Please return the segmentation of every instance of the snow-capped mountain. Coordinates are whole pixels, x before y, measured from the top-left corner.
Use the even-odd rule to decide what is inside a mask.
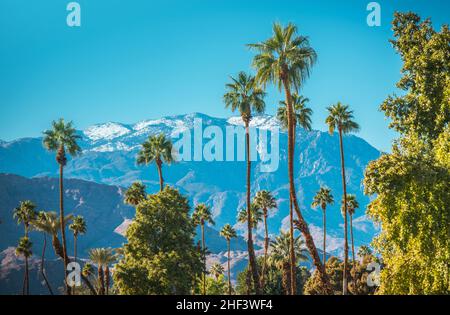
[[[111,185],[126,187],[136,180],[142,180],[148,187],[149,192],[156,191],[158,187],[158,176],[154,165],[144,166],[136,166],[135,157],[142,143],[150,135],[163,133],[175,140],[184,132],[193,132],[195,121],[201,119],[203,127],[216,126],[225,134],[227,127],[243,125],[240,117],[216,118],[197,113],[141,121],[135,124],[124,124],[113,122],[95,125],[80,131],[82,155],[69,160],[65,170],[65,178],[76,178]],[[321,212],[311,209],[312,198],[322,184],[332,188],[336,203],[328,209],[327,251],[338,255],[342,248],[342,218],[339,210],[342,193],[341,185],[338,137],[324,132],[298,129],[295,168],[295,175],[300,203],[315,239],[321,245],[322,231],[322,221]],[[178,187],[193,203],[206,202],[212,206],[217,229],[227,223],[233,224],[243,233],[244,227],[236,223],[237,211],[245,206],[245,161],[203,161],[182,161],[169,166],[163,165],[163,175],[166,183]],[[378,157],[381,153],[359,137],[351,135],[344,138],[348,193],[356,194],[361,206],[354,218],[356,245],[369,244],[376,230],[364,212],[369,199],[363,195],[362,183],[363,173],[368,162]],[[58,169],[54,159],[54,153],[48,152],[43,148],[41,138],[28,138],[7,142],[0,142],[0,172],[18,174],[26,177],[57,176]],[[286,228],[288,221],[288,196],[286,152],[287,145],[286,134],[280,129],[279,140],[279,168],[274,172],[261,172],[261,161],[257,161],[252,164],[252,194],[261,189],[271,190],[278,201],[278,208],[270,212],[269,233],[276,234],[282,228]],[[279,123],[275,117],[266,115],[253,118],[250,125],[258,130],[266,130],[270,133],[279,128]],[[262,225],[257,231],[262,234]]]

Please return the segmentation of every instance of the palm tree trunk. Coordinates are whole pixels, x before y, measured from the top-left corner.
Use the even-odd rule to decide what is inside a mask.
[[[77,262],[77,237],[74,233],[74,261]],[[75,285],[72,290],[72,294],[75,295]]]
[[[287,261],[283,263],[283,265],[282,270],[283,268],[282,275],[282,281],[285,292],[286,295],[290,295],[291,291],[291,283],[290,285],[291,278],[290,273],[291,269],[290,265],[291,265],[289,261]]]
[[[25,256],[25,265],[24,280],[22,294],[25,295],[29,295],[29,271],[28,258],[29,257]]]
[[[294,178],[294,167],[293,163],[294,155],[294,147],[293,118],[291,96],[289,85],[284,77],[283,84],[285,89],[288,121],[288,171],[290,190],[290,194],[294,208],[298,218],[297,222],[298,222],[297,226],[302,233],[305,239],[305,243],[315,266],[318,271],[325,288],[325,293],[332,294],[333,292],[327,276],[324,271],[323,264],[322,264],[317,250],[307,224],[302,215],[299,208],[296,196]]]
[[[202,251],[203,269],[203,295],[206,295],[206,259],[205,244],[204,225],[204,223],[201,224],[202,242]]]
[[[227,245],[228,257],[227,261],[228,267],[228,283],[229,295],[233,294],[232,293],[231,281],[230,272],[230,240],[227,240]]]
[[[105,272],[105,283],[106,291],[106,295],[109,295],[110,279],[110,270],[108,265],[106,265]]]
[[[156,160],[156,163],[158,171],[160,187],[160,191],[164,190],[163,189],[163,185],[164,183],[162,175],[162,162],[158,160],[157,162]]]
[[[53,291],[52,290],[49,282],[45,273],[44,267],[45,259],[45,254],[47,241],[46,239],[46,235],[44,232],[44,240],[42,253],[41,260],[41,274],[49,291],[51,295],[53,295]]]
[[[100,264],[98,267],[98,286],[99,286],[98,290],[98,294],[101,295],[105,295],[105,288],[104,277],[103,268]]]
[[[352,250],[353,268],[354,275],[353,280],[353,284],[355,291],[356,289],[356,277],[355,254],[354,245],[353,228],[352,219],[352,215],[350,215],[350,228],[351,236]]]
[[[64,216],[64,203],[63,199],[64,195],[63,188],[63,166],[61,163],[59,166],[59,179],[60,201],[60,225],[62,241],[62,245],[64,265],[64,281],[67,295],[71,295],[71,291],[67,283],[67,274],[68,276],[67,269],[68,261],[66,243],[65,227]]]
[[[265,277],[267,265],[267,258],[269,243],[268,229],[267,222],[267,209],[264,209],[264,217],[263,215],[264,221],[265,232],[264,247],[264,256],[262,272],[261,279],[261,289],[264,290],[265,281]]]
[[[326,273],[326,208],[324,207],[322,207],[323,213],[323,228],[324,232],[323,239],[323,260],[324,270]]]
[[[340,127],[339,128],[340,153],[341,157],[341,165],[342,179],[344,199],[344,255],[343,278],[343,295],[347,295],[348,286],[347,283],[347,279],[348,257],[348,233],[347,210],[347,196],[346,185],[345,170],[344,155],[343,146],[342,131]]]
[[[250,182],[251,172],[250,143],[249,129],[249,125],[248,121],[245,122],[246,134],[246,142],[247,164],[247,216],[248,234],[248,238],[247,242],[248,244],[249,264],[249,268],[252,275],[256,294],[260,294],[259,281],[258,271],[257,267],[256,258],[253,245],[252,226],[251,212],[250,208],[251,208],[250,194],[251,184]]]
[[[290,294],[295,296],[296,292],[296,280],[295,282],[296,276],[295,272],[296,268],[296,261],[294,249],[294,236],[293,217],[292,202],[292,198],[290,198],[290,245],[289,243],[290,249],[289,248],[290,256]]]

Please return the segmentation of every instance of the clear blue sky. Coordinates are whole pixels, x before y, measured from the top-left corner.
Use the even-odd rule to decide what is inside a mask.
[[[69,0],[0,0],[0,139],[9,140],[20,137],[40,135],[40,131],[47,128],[52,120],[61,117],[74,121],[77,128],[81,129],[95,123],[110,121],[130,123],[166,115],[199,112],[225,118],[231,114],[224,108],[221,100],[228,77],[242,70],[249,71],[252,54],[244,45],[270,37],[272,21],[295,22],[301,33],[310,37],[311,44],[318,52],[318,62],[302,92],[311,99],[310,105],[314,110],[314,128],[324,130],[325,107],[339,100],[351,105],[362,128],[360,135],[378,148],[388,150],[394,133],[387,129],[387,122],[378,108],[387,95],[395,91],[394,83],[399,79],[400,61],[388,42],[392,35],[390,27],[393,12],[412,10],[424,17],[431,17],[435,27],[449,22],[450,0],[381,0],[382,26],[373,28],[367,26],[366,21],[368,0],[328,1],[293,0],[202,0],[162,0],[158,1],[140,0],[80,0],[82,24],[81,28],[69,28],[66,24],[66,6]],[[267,102],[269,114],[273,114],[281,97],[275,90],[269,88]]]

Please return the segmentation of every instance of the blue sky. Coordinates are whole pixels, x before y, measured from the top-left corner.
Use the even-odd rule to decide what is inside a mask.
[[[226,118],[232,114],[223,107],[222,97],[228,77],[242,70],[252,71],[250,64],[253,54],[244,45],[266,39],[271,33],[271,26],[274,21],[296,23],[301,34],[307,35],[318,54],[318,62],[302,91],[312,101],[314,129],[325,130],[326,107],[340,100],[354,108],[356,118],[362,127],[359,135],[379,149],[388,150],[395,134],[387,128],[388,123],[378,108],[387,95],[395,91],[395,82],[399,79],[401,63],[388,41],[392,36],[390,25],[394,10],[418,12],[422,17],[431,17],[435,28],[448,21],[450,2],[439,0],[379,0],[382,12],[382,27],[369,28],[366,23],[368,0],[328,1],[288,0],[162,0],[158,1],[80,0],[82,24],[80,28],[69,28],[66,24],[66,6],[69,1],[42,0],[38,1],[14,0],[1,0],[0,5],[0,139],[9,140],[20,137],[37,136],[50,125],[51,120],[61,117],[74,121],[77,128],[82,129],[92,124],[110,121],[129,123],[167,115],[197,112]],[[278,102],[283,97],[270,87],[266,101],[268,114],[275,113]]]

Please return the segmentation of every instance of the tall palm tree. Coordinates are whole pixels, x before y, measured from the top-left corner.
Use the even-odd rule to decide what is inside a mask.
[[[219,276],[223,274],[224,272],[224,268],[221,264],[216,262],[211,266],[210,271],[211,274],[214,275],[215,279],[218,280]]]
[[[232,293],[232,290],[230,272],[230,242],[232,238],[236,238],[237,236],[236,230],[229,224],[227,224],[220,230],[220,235],[226,239],[227,243],[227,255],[228,277],[228,281],[229,295],[233,294]]]
[[[56,160],[59,165],[59,170],[60,214],[60,225],[62,241],[62,247],[64,255],[64,273],[65,285],[67,294],[71,294],[70,288],[68,287],[67,280],[67,269],[68,259],[67,254],[65,228],[64,217],[64,201],[63,178],[63,170],[67,162],[67,153],[73,156],[75,156],[81,153],[81,149],[77,143],[77,141],[80,137],[76,132],[72,122],[65,123],[64,119],[60,119],[52,122],[52,129],[44,131],[44,136],[43,143],[46,149],[57,152],[56,156]]]
[[[269,243],[268,227],[267,222],[269,211],[271,209],[277,208],[277,203],[275,199],[270,192],[266,190],[262,190],[257,192],[254,199],[254,202],[258,208],[262,209],[263,215],[265,233],[264,250],[264,255],[263,266],[261,274],[261,288],[264,288],[266,268],[267,268],[267,258]]]
[[[109,265],[115,261],[115,256],[111,248],[95,248],[90,250],[89,257],[92,262],[97,265],[98,273],[97,279],[98,285],[98,295],[108,295],[110,274],[109,269]]]
[[[324,270],[326,267],[326,206],[334,203],[334,199],[330,189],[326,187],[320,187],[313,199],[312,206],[314,208],[321,207],[323,214],[323,258]]]
[[[252,228],[255,229],[255,234],[258,224],[263,221],[263,212],[255,203],[251,203],[251,212],[250,210]],[[248,213],[246,209],[241,209],[238,213],[237,221],[240,223],[246,223],[248,219]]]
[[[274,241],[271,242],[271,253],[269,258],[269,262],[276,267],[282,270],[283,278],[283,286],[285,290],[287,295],[291,294],[291,286],[289,282],[291,281],[290,272],[291,272],[290,263],[290,237],[289,233],[281,232],[279,236],[276,237]],[[297,267],[297,263],[303,261],[308,261],[307,251],[304,247],[304,241],[299,237],[294,238],[294,247],[296,260],[295,267]]]
[[[231,77],[232,83],[226,84],[227,91],[223,97],[226,108],[230,108],[234,112],[238,110],[244,123],[246,135],[247,176],[246,180],[247,192],[247,210],[250,210],[251,198],[250,194],[251,188],[250,180],[251,176],[250,138],[249,124],[252,118],[252,112],[259,114],[264,112],[265,108],[265,101],[264,103],[265,92],[258,86],[254,77],[241,71],[236,78]],[[260,294],[259,281],[259,276],[253,242],[251,221],[250,216],[250,211],[247,211],[247,224],[249,263],[249,269],[253,277],[254,286],[257,294]]]
[[[353,111],[349,110],[349,107],[338,102],[337,104],[327,108],[329,114],[325,121],[329,128],[329,133],[333,134],[336,129],[338,130],[340,147],[341,165],[341,169],[343,192],[344,199],[343,203],[344,209],[344,256],[343,279],[343,295],[346,295],[348,290],[347,279],[348,257],[348,241],[347,202],[347,198],[344,156],[343,139],[343,135],[351,132],[355,132],[359,130],[359,125],[353,121]]]
[[[18,250],[23,251],[22,255],[25,261],[25,265],[24,282],[23,293],[29,294],[29,269],[28,258],[32,255],[25,255],[28,254],[26,246],[30,245],[29,249],[31,253],[31,243],[28,238],[28,234],[30,226],[35,219],[37,215],[35,209],[35,205],[31,201],[27,200],[28,201],[21,201],[19,206],[13,210],[13,218],[16,219],[18,224],[23,224],[24,228],[25,236],[20,240]]]
[[[293,167],[295,143],[294,134],[294,120],[292,96],[291,89],[298,91],[308,77],[311,69],[316,60],[316,52],[309,46],[309,42],[307,37],[297,35],[297,28],[292,24],[288,24],[284,29],[280,23],[274,23],[273,28],[273,36],[264,42],[247,45],[252,49],[256,50],[259,53],[254,57],[253,64],[257,71],[256,78],[258,82],[265,86],[269,83],[276,85],[280,91],[284,88],[288,125],[288,168],[290,195],[294,209],[297,215],[298,222],[297,226],[303,234],[308,249],[315,265],[327,290],[327,293],[332,293],[332,289],[325,273],[317,250],[307,224],[302,215],[297,200],[294,179],[294,167]]]
[[[85,234],[87,229],[86,227],[86,223],[83,217],[81,216],[78,216],[74,217],[72,222],[69,226],[69,229],[73,232],[74,240],[74,261],[77,262],[77,244],[78,236],[81,235]],[[75,287],[73,287],[73,294],[75,294]]]
[[[172,144],[171,140],[166,138],[164,134],[149,136],[148,140],[142,144],[142,149],[138,152],[137,159],[137,164],[140,165],[144,164],[147,165],[150,163],[155,162],[158,171],[160,187],[160,191],[162,191],[164,182],[162,174],[162,167],[163,163],[170,165],[174,160],[172,152]]]
[[[16,255],[19,256],[23,256],[25,259],[25,269],[23,286],[22,293],[24,295],[29,295],[29,271],[28,260],[30,256],[31,258],[32,252],[32,244],[29,239],[28,236],[25,236],[20,239],[18,246],[16,248]]]
[[[142,201],[146,198],[146,186],[140,182],[134,182],[125,192],[124,199],[124,203],[129,205],[136,206]]]
[[[203,295],[206,295],[206,253],[205,236],[204,229],[205,223],[208,223],[214,225],[214,222],[212,216],[210,207],[202,203],[200,203],[195,207],[193,215],[193,220],[195,225],[200,225],[201,229],[202,239],[202,246],[203,272]]]
[[[297,94],[298,93],[293,93],[291,98],[293,113],[292,112],[293,124],[293,128],[294,146],[296,141],[296,129],[298,125],[306,130],[311,130],[311,122],[312,110],[307,105],[309,99]],[[290,198],[290,210],[289,214],[290,220],[290,244],[291,278],[291,295],[295,294],[296,290],[296,278],[295,271],[296,273],[295,263],[294,238],[293,213],[292,204],[292,198]],[[277,112],[277,117],[281,124],[284,129],[288,129],[288,122],[287,105],[286,101],[280,101],[280,106]]]

